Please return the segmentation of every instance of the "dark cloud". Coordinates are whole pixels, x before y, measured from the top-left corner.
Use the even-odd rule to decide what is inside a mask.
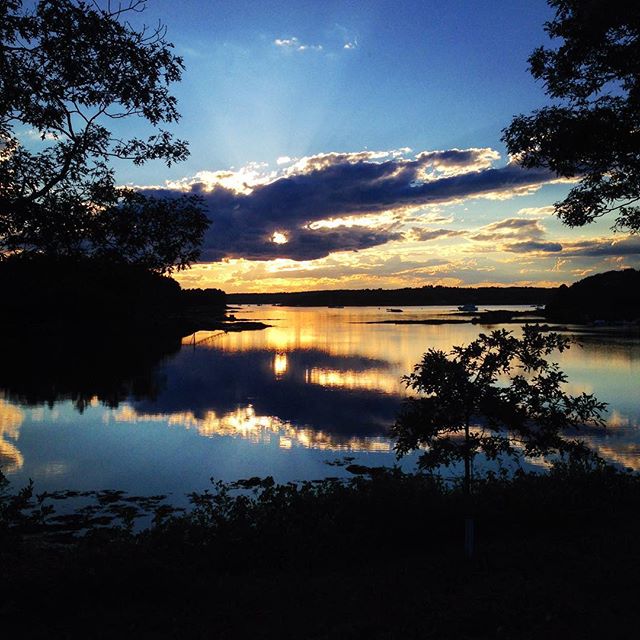
[[[217,261],[227,257],[239,257],[255,260],[261,260],[284,257],[299,260],[311,260],[325,257],[334,251],[356,251],[383,244],[403,237],[400,233],[373,230],[360,227],[312,230],[307,228],[286,230],[287,242],[283,244],[278,244],[270,240],[269,230],[255,226],[240,231],[227,227],[227,233],[222,235],[231,245],[227,252],[217,244],[212,248],[210,240],[206,240],[201,259],[205,261]]]
[[[562,252],[563,257],[600,257],[640,255],[640,238],[633,236],[617,239],[597,239],[558,243],[557,242],[527,241],[509,243],[502,247],[505,251],[518,253],[537,252]]]
[[[204,243],[203,261],[216,261],[226,258],[247,258],[256,259],[289,258],[300,260],[316,259],[337,251],[362,249],[382,244],[401,237],[395,229],[348,226],[331,229],[309,227],[314,222],[332,217],[345,217],[456,201],[474,197],[506,197],[557,179],[554,173],[542,169],[526,170],[512,163],[500,168],[486,168],[496,155],[491,149],[426,152],[411,160],[395,156],[383,161],[374,161],[375,155],[368,152],[357,154],[325,154],[297,163],[282,176],[239,193],[219,184],[212,186],[194,182],[188,189],[203,196],[212,222]],[[272,241],[274,232],[284,233],[288,241],[279,245]],[[170,195],[176,192],[169,189],[148,189],[157,195]],[[444,175],[439,172],[446,165],[457,169]]]
[[[506,229],[511,230],[534,229],[538,230],[540,227],[537,220],[530,220],[519,218],[508,218],[489,224],[484,228],[488,230],[497,230]]]
[[[474,148],[463,150],[459,149],[428,151],[420,153],[416,156],[417,160],[430,162],[436,167],[442,169],[448,167],[464,167],[483,168],[491,165],[492,161],[499,159],[499,154],[491,149],[483,149]]]
[[[525,241],[523,242],[518,242],[509,244],[504,246],[503,250],[517,253],[540,252],[559,252],[563,250],[562,244],[553,242]]]
[[[434,230],[417,229],[413,231],[417,236],[419,240],[424,241],[434,240],[440,238],[465,236],[468,232],[461,230],[438,229]]]
[[[632,236],[620,239],[598,239],[581,241],[570,243],[564,243],[563,256],[584,256],[589,257],[612,256],[640,255],[640,237],[635,236]]]

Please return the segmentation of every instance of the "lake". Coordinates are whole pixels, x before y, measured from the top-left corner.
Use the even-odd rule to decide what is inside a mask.
[[[389,313],[383,308],[296,308],[246,305],[233,312],[239,318],[266,322],[271,328],[236,333],[198,332],[149,362],[134,358],[136,366],[115,376],[107,364],[109,345],[87,344],[85,354],[91,364],[85,371],[59,354],[57,360],[44,353],[18,373],[8,369],[0,382],[0,467],[16,487],[33,478],[37,490],[114,488],[142,494],[169,493],[179,502],[186,492],[208,488],[210,478],[226,480],[269,475],[282,482],[346,474],[342,468],[326,464],[349,455],[364,465],[389,465],[395,462],[391,441],[385,436],[406,394],[400,377],[409,372],[428,348],[448,349],[453,345],[469,343],[481,332],[500,327],[465,324],[380,324],[375,322],[445,317],[454,307],[405,307],[402,314]],[[605,457],[628,468],[640,469],[640,341],[637,331],[630,334],[616,328],[567,328],[582,343],[555,358],[569,377],[569,392],[590,392],[609,404],[607,431],[588,434],[589,443]],[[402,463],[410,469],[416,459],[410,457]],[[54,372],[42,382],[41,371]],[[64,379],[56,379],[57,371],[65,371]],[[518,325],[504,325],[517,333]]]

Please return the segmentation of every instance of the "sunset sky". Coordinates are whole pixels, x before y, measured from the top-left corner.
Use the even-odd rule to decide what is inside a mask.
[[[563,198],[570,187],[545,171],[525,171],[509,160],[499,136],[515,114],[528,112],[547,103],[543,90],[527,72],[527,57],[536,45],[548,44],[541,25],[552,15],[544,0],[497,0],[310,2],[155,0],[137,20],[152,24],[161,19],[186,67],[182,83],[173,87],[183,119],[172,131],[190,142],[190,159],[169,169],[154,162],[138,168],[125,163],[116,165],[118,180],[159,195],[176,190],[203,194],[212,223],[206,238],[201,263],[177,276],[184,287],[221,287],[228,292],[445,285],[514,284],[556,285],[612,268],[640,265],[640,239],[612,232],[613,217],[585,228],[569,229],[551,215],[553,201]],[[139,134],[140,122],[125,125]]]

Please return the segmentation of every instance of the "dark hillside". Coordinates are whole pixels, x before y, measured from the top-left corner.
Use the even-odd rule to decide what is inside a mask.
[[[38,255],[26,257],[17,257],[0,261],[0,291],[2,295],[2,326],[20,333],[24,330],[73,335],[88,334],[94,337],[99,334],[129,334],[133,332],[181,334],[194,312],[212,317],[223,317],[225,309],[225,293],[217,289],[197,290],[182,290],[177,281],[139,266],[117,262],[78,257],[52,257]]]
[[[640,319],[640,272],[632,268],[620,271],[611,271],[588,277],[569,286],[564,285],[558,289],[546,308],[548,319],[556,321],[583,322],[591,322],[599,320],[610,321],[631,321]]]

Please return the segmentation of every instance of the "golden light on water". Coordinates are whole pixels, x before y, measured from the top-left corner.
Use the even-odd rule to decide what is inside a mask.
[[[616,463],[628,469],[635,471],[640,471],[640,446],[635,443],[629,443],[625,445],[618,443],[614,446],[597,444],[588,442],[588,444],[596,449],[598,454],[610,462]]]
[[[288,357],[286,352],[278,352],[274,354],[273,363],[273,370],[276,378],[280,378],[287,372],[288,364]]]
[[[341,437],[307,427],[298,428],[274,416],[259,416],[251,404],[219,416],[215,411],[206,411],[201,418],[190,412],[181,412],[169,414],[157,414],[137,413],[135,409],[128,404],[119,409],[106,414],[104,419],[107,423],[111,421],[129,423],[164,422],[171,426],[177,426],[196,431],[199,435],[211,438],[221,436],[242,438],[256,444],[274,444],[283,449],[291,449],[295,447],[332,451],[371,452],[389,452],[393,449],[390,441],[383,437]]]
[[[380,391],[390,394],[400,393],[403,389],[400,380],[386,371],[373,369],[362,371],[329,369],[323,368],[312,368],[305,371],[305,379],[307,383],[328,387],[345,388],[343,389]]]
[[[0,399],[0,466],[4,472],[10,473],[18,470],[22,468],[24,464],[24,459],[22,454],[16,445],[12,441],[17,441],[20,434],[20,428],[24,420],[24,414],[21,409]]]
[[[334,357],[363,357],[371,360],[371,367],[382,370],[377,364],[386,363],[386,374],[398,380],[410,370],[427,347],[448,349],[459,341],[469,341],[478,335],[474,325],[426,325],[422,326],[392,325],[369,325],[367,321],[397,319],[395,315],[386,313],[385,309],[368,308],[364,310],[349,308],[341,309],[293,308],[265,305],[260,307],[242,307],[236,315],[246,320],[262,321],[270,326],[261,331],[247,331],[223,333],[219,331],[198,331],[195,336],[195,343],[199,346],[229,353],[256,351],[266,351],[289,354],[289,370],[291,370],[292,352],[303,350],[320,351]],[[411,310],[407,309],[401,319],[432,317],[434,312],[421,309]],[[193,335],[183,339],[183,344],[193,344]],[[382,389],[388,389],[385,382]]]

